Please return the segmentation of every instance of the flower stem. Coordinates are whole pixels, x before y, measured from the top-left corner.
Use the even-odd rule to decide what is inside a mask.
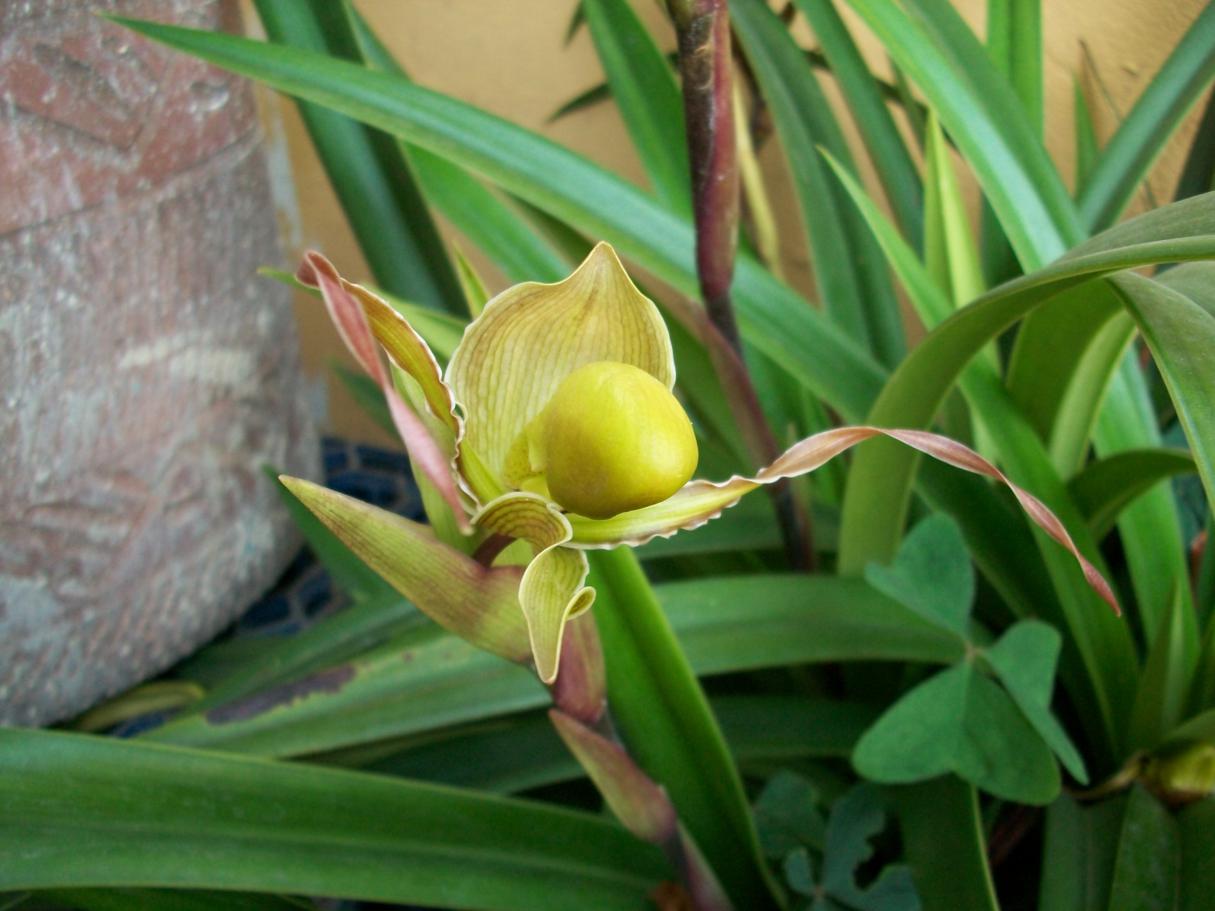
[[[727,399],[758,463],[767,465],[780,451],[764,416],[744,359],[742,343],[730,295],[737,244],[739,213],[739,168],[732,67],[730,24],[726,0],[668,0],[668,8],[676,28],[689,153],[696,234],[696,263],[701,294],[710,323],[724,342],[729,354],[705,340],[724,389],[737,391]],[[813,570],[815,562],[809,516],[793,495],[792,487],[785,481],[770,488],[791,568]]]

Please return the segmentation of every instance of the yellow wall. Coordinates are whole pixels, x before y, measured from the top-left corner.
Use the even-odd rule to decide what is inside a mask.
[[[585,28],[568,48],[562,42],[574,3],[562,0],[358,0],[361,11],[419,83],[470,102],[544,134],[639,183],[645,182],[616,112],[607,103],[550,124],[547,116],[565,100],[603,79]],[[1072,78],[1083,71],[1085,91],[1096,116],[1099,138],[1106,139],[1201,8],[1206,0],[1044,0],[1048,146],[1070,184],[1072,167]],[[323,250],[353,279],[368,275],[292,106],[273,102],[267,118],[271,147],[281,162],[289,161],[296,191],[296,212],[284,213],[288,256],[294,261],[305,246]],[[808,266],[780,152],[772,143],[763,156],[782,228],[782,255],[790,278],[799,288],[809,288]],[[342,351],[318,304],[303,300],[297,306],[306,366],[318,378]],[[1169,198],[1192,135],[1197,112],[1192,112],[1188,122],[1161,157],[1149,181],[1150,192],[1161,202]],[[330,389],[329,429],[363,439],[386,439],[359,414],[340,389]],[[632,0],[665,46],[673,42],[657,3]],[[982,28],[984,0],[960,0],[959,5],[975,27]],[[1085,42],[1101,81],[1084,63]],[[872,40],[864,44],[874,61],[883,59]],[[500,287],[501,279],[481,261],[487,279]],[[253,31],[256,16],[246,14]]]

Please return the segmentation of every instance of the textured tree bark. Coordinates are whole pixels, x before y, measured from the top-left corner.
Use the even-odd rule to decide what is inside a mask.
[[[306,408],[289,293],[254,274],[258,266],[282,262],[253,98],[244,82],[140,40],[93,15],[95,8],[201,27],[239,29],[236,1],[144,0],[81,3],[69,0],[0,3],[0,557],[0,723],[42,724],[65,717],[166,667],[221,628],[275,579],[295,545],[289,522],[261,468],[267,464],[296,473],[315,475],[317,451]]]

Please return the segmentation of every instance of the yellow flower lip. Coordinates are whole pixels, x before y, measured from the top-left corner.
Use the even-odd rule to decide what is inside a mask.
[[[699,457],[693,428],[681,405],[662,382],[632,364],[600,360],[580,367],[564,378],[541,415],[539,434],[541,463],[551,498],[566,510],[592,518],[606,518],[667,500],[692,477]]]

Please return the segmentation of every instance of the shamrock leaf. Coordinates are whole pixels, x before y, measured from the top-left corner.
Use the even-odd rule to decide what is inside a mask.
[[[961,533],[955,522],[946,515],[936,514],[920,522],[905,539],[893,563],[889,567],[871,563],[865,570],[866,579],[873,587],[912,610],[927,621],[965,637],[975,589],[973,568]]]
[[[761,846],[766,856],[775,860],[781,859],[797,848],[803,846],[822,849],[826,824],[817,807],[820,797],[813,784],[795,773],[782,770],[770,779],[756,801],[754,810]]]
[[[902,697],[860,739],[852,757],[855,768],[866,778],[885,783],[905,783],[926,780],[951,771],[998,797],[1025,803],[1045,804],[1060,792],[1060,776],[1050,750],[1007,693],[968,661],[934,676]]]
[[[1062,727],[1049,710],[1056,665],[1061,645],[1060,635],[1051,627],[1039,621],[1025,620],[1014,624],[983,656],[1027,720],[1077,781],[1087,785],[1088,777],[1083,760]]]

